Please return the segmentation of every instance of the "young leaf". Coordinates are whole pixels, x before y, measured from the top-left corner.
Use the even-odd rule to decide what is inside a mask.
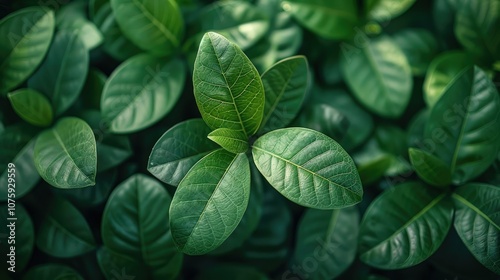
[[[28,81],[28,87],[36,90],[46,95],[51,101],[52,106],[55,115],[59,115],[68,109],[78,97],[84,85],[88,70],[89,64],[89,56],[88,51],[78,35],[74,33],[70,33],[66,31],[59,31],[56,35],[48,52],[47,56],[39,68]]]
[[[95,184],[96,168],[97,163],[96,146],[94,135],[90,127],[83,121],[74,117],[67,117],[60,120],[54,127],[43,132],[37,138],[34,149],[34,157],[35,165],[41,177],[50,184],[56,187],[63,188],[77,188],[91,186]]]
[[[425,29],[405,29],[391,36],[395,42],[400,48],[406,56],[411,67],[412,73],[417,76],[421,76],[425,74],[429,65],[439,50],[439,46],[437,40],[431,32]]]
[[[21,89],[7,94],[13,108],[20,117],[29,123],[38,126],[49,126],[52,122],[53,114],[51,105],[48,99],[42,94],[34,90],[30,89]]]
[[[195,62],[193,75],[194,93],[198,107],[204,120],[211,129],[225,128],[242,131],[247,138],[257,131],[262,120],[265,102],[263,85],[258,72],[250,61],[238,46],[217,33],[209,32],[203,36]]]
[[[228,151],[234,153],[245,153],[248,149],[248,139],[242,132],[229,129],[225,128],[219,128],[209,133],[207,137],[211,140],[218,144],[223,148]]]
[[[412,165],[418,175],[422,180],[431,185],[439,187],[444,187],[448,186],[451,182],[451,174],[448,166],[440,159],[429,153],[419,149],[413,148],[409,148],[409,154]]]
[[[300,109],[305,96],[308,85],[309,76],[307,59],[303,56],[297,56],[282,60],[275,64],[262,75],[262,82],[264,87],[265,97],[265,103],[263,120],[260,125],[259,133],[264,133],[287,126],[296,116]]]
[[[295,250],[293,257],[293,266],[299,267],[303,267],[308,264],[309,259],[316,261],[317,269],[308,274],[308,279],[334,279],[347,269],[355,259],[359,226],[359,215],[358,210],[354,207],[349,208],[330,210],[307,209],[304,215],[299,222]]]
[[[309,0],[289,0],[281,2],[284,10],[294,16],[297,21],[313,32],[327,39],[347,39],[353,36],[355,30],[354,28],[358,22],[357,9],[356,1],[351,0],[341,1]]]
[[[175,249],[169,227],[168,218],[171,199],[169,194],[159,182],[145,175],[136,174],[121,183],[112,193],[106,205],[103,215],[101,232],[104,245],[111,251],[120,255],[133,257],[136,262],[144,263],[152,274],[156,275],[156,279],[167,279],[168,272],[165,268],[175,262],[176,268],[171,271],[177,271],[182,262],[178,262],[179,254]]]
[[[155,54],[164,55],[170,54],[179,46],[184,30],[184,24],[183,19],[176,1],[170,0],[161,1],[147,0],[111,0],[110,3],[117,22],[125,36],[135,44],[144,50]]]
[[[383,117],[392,118],[396,118],[402,115],[406,108],[411,97],[412,89],[412,78],[410,66],[405,55],[392,39],[388,37],[381,37],[367,42],[362,48],[352,50],[344,51],[341,57],[341,69],[346,82],[353,92],[354,96],[367,108],[373,112]]]
[[[68,30],[66,31],[77,33],[88,50],[94,49],[101,44],[103,40],[103,36],[97,27],[90,21],[87,18],[86,11],[87,13],[87,3],[80,1],[76,1],[67,4],[57,11],[56,16],[56,21],[58,30]]]
[[[366,15],[367,13],[368,18],[373,19],[377,21],[389,21],[395,17],[396,17],[403,13],[407,10],[413,5],[416,0],[364,0],[365,9]]]
[[[182,92],[186,75],[185,66],[180,60],[176,59],[170,61],[165,58],[159,58],[146,54],[140,54],[129,59],[116,68],[107,81],[105,85],[101,99],[101,107],[104,120],[108,122],[112,132],[119,133],[130,133],[148,127],[162,118],[173,108]]]
[[[320,132],[304,128],[287,128],[270,132],[256,140],[252,148],[252,152],[256,166],[270,184],[284,196],[295,203],[308,207],[323,209],[341,208],[355,204],[361,200],[363,192],[361,182],[354,163],[351,158],[337,142]]]
[[[54,14],[52,10],[41,7],[29,7],[17,11],[7,16],[0,21],[0,94],[5,94],[19,85],[33,73],[42,61],[50,45],[54,31],[55,25]]]
[[[69,202],[61,198],[56,198],[48,204],[48,210],[41,222],[41,224],[37,231],[37,238],[36,242],[39,249],[49,255],[60,258],[69,258],[79,256],[91,251],[97,246],[90,227],[82,214]]]
[[[394,187],[386,191],[370,204],[361,223],[360,231],[359,250],[361,260],[372,266],[383,269],[400,269],[419,264],[430,256],[438,249],[445,238],[451,226],[453,214],[453,206],[447,195],[417,182],[409,182]]]
[[[49,263],[49,264],[38,265],[33,267],[24,275],[23,280],[81,280],[85,279],[76,271],[70,267],[65,265]]]
[[[234,230],[242,218],[247,207],[250,190],[250,172],[248,159],[245,154],[233,154],[222,149],[219,149],[209,154],[196,163],[189,171],[180,183],[172,201],[170,212],[170,223],[174,240],[178,248],[183,252],[190,255],[198,255],[208,253],[221,245]]]
[[[182,179],[193,165],[200,159],[219,147],[206,136],[211,132],[210,128],[206,125],[202,119],[191,119],[180,123],[174,126],[162,135],[153,148],[149,158],[148,167],[148,171],[160,180],[170,185],[177,186]]]
[[[500,191],[499,187],[485,184],[475,183],[460,186],[452,195],[455,203],[456,212],[454,226],[463,242],[476,259],[489,269],[497,274],[500,274],[500,265],[498,261],[500,258],[500,248],[498,245],[500,242],[500,216],[497,214],[500,213]]]
[[[432,109],[425,133],[425,137],[432,140],[427,147],[428,151],[439,157],[450,167],[453,183],[461,184],[474,178],[486,170],[495,159],[500,146],[500,114],[500,97],[495,87],[491,81],[479,67],[470,67],[454,79],[451,85],[447,87],[443,95]]]

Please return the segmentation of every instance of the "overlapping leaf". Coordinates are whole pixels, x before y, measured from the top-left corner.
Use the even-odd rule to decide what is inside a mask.
[[[49,101],[45,96],[38,92],[34,90],[30,89],[21,89],[7,94],[13,108],[20,117],[29,123],[39,126],[47,126],[52,123],[53,115],[52,109],[51,105]]]

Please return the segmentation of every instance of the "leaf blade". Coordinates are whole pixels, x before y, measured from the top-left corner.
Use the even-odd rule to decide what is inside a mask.
[[[29,123],[38,126],[47,126],[52,123],[53,115],[52,109],[51,105],[49,101],[45,96],[38,92],[34,90],[28,89],[21,89],[7,94],[13,108],[20,117]]]

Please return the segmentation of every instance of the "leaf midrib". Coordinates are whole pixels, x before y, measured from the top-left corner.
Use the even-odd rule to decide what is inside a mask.
[[[455,199],[466,206],[467,207],[478,214],[492,225],[499,231],[500,231],[500,225],[498,225],[493,221],[480,209],[463,197],[456,193],[453,193],[452,196]]]
[[[166,38],[176,46],[178,46],[179,43],[177,39],[170,30],[169,30],[156,19],[145,7],[139,0],[132,0],[133,4],[142,11],[144,15],[148,18],[153,25],[156,26],[159,31],[163,34],[164,34]],[[170,0],[163,0],[166,2],[171,5]]]
[[[283,87],[275,101],[277,101],[271,106],[270,110],[267,115],[263,117],[263,119],[261,123],[262,125],[261,127],[263,128],[271,116],[281,100],[292,78],[293,74],[292,72],[292,75],[288,76],[288,77],[285,82]],[[295,66],[293,71],[293,73],[296,69],[296,68]],[[264,77],[266,73],[265,72],[262,78],[264,78]]]
[[[62,231],[67,235],[75,239],[92,248],[96,245],[92,243],[90,243],[86,240],[75,234],[74,234],[60,223],[59,222],[58,220],[50,215],[47,215],[47,219],[53,223],[55,227],[60,229]],[[86,228],[88,234],[90,232],[90,228]],[[90,235],[91,237],[93,236],[91,235]]]

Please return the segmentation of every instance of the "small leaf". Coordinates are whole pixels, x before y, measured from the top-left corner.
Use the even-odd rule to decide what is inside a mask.
[[[244,134],[239,131],[237,131],[225,128],[219,128],[209,133],[207,137],[211,140],[218,144],[226,150],[233,153],[245,153],[248,149],[248,138]]]
[[[29,123],[38,126],[47,126],[51,124],[53,116],[52,109],[51,105],[49,101],[45,96],[38,92],[34,90],[30,89],[22,89],[9,93],[8,96],[12,106],[18,115],[23,119]]]
[[[206,136],[211,132],[210,128],[206,125],[202,119],[190,119],[182,122],[174,126],[162,135],[153,148],[149,158],[148,167],[149,172],[162,181],[173,186],[177,186],[182,179],[193,165],[200,159],[219,147]]]
[[[252,148],[253,155],[256,166],[270,184],[284,196],[294,202],[303,206],[321,209],[328,209],[341,208],[355,204],[361,200],[363,191],[360,179],[353,161],[340,145],[332,139],[319,132],[304,128],[287,128],[270,132],[256,140]]]
[[[94,135],[90,127],[83,121],[74,117],[67,117],[60,120],[54,127],[43,132],[39,135],[35,143],[34,154],[35,165],[41,177],[50,184],[56,187],[63,188],[77,188],[91,186],[95,184],[96,167],[97,163],[96,146]]]
[[[431,32],[425,29],[403,29],[403,30],[393,35],[392,36],[394,41],[401,49],[406,56],[411,67],[412,73],[417,76],[421,76],[425,74],[428,67],[435,55],[438,53],[439,47],[437,40]]]
[[[42,251],[52,256],[62,258],[69,258],[82,255],[94,249],[96,245],[91,229],[84,217],[71,203],[61,198],[55,198],[48,206],[48,210],[41,222],[41,224],[37,231],[37,247]]]
[[[416,265],[428,258],[438,249],[445,238],[451,226],[453,214],[453,206],[446,194],[416,182],[408,182],[387,190],[370,204],[361,222],[359,246],[360,259],[370,265],[382,269],[400,269]]]
[[[367,14],[368,18],[373,19],[379,21],[389,21],[403,13],[411,7],[417,0],[364,0],[366,14]]]
[[[193,80],[196,102],[203,118],[211,129],[226,128],[241,131],[248,137],[252,135],[257,131],[262,120],[265,102],[263,85],[258,72],[250,61],[238,46],[217,33],[210,32],[205,34],[201,42],[194,66]]]
[[[134,132],[149,126],[158,121],[171,111],[181,94],[184,84],[186,74],[184,65],[181,61],[177,59],[169,61],[165,58],[159,58],[146,54],[140,54],[129,59],[116,68],[107,81],[103,90],[101,101],[101,106],[103,118],[109,124],[111,132],[120,133],[127,133]]]
[[[456,211],[454,226],[463,242],[476,259],[489,269],[497,274],[500,274],[500,265],[498,261],[500,258],[500,250],[498,244],[500,244],[500,216],[497,214],[500,213],[500,191],[499,187],[485,184],[473,183],[458,187],[452,195],[455,203]]]
[[[0,94],[4,94],[18,86],[33,73],[42,61],[52,41],[55,26],[54,11],[41,7],[29,7],[17,11],[7,16],[0,21]]]
[[[431,154],[419,149],[413,148],[409,148],[409,154],[412,165],[419,176],[422,180],[431,185],[439,187],[444,187],[448,186],[451,182],[451,174],[448,166],[440,159]]]
[[[264,87],[265,97],[265,103],[263,119],[260,125],[259,133],[265,133],[275,129],[282,128],[286,126],[294,119],[301,108],[307,90],[309,78],[309,72],[307,60],[304,56],[297,56],[282,60],[275,64],[262,75],[262,82]]]
[[[84,280],[84,278],[76,271],[68,266],[59,264],[54,264],[50,263],[48,264],[38,265],[33,267],[24,275],[23,280]]]
[[[219,149],[209,154],[196,163],[189,171],[180,183],[172,201],[170,212],[170,222],[172,230],[172,235],[179,250],[190,255],[198,255],[208,253],[221,245],[234,230],[243,216],[247,207],[250,190],[250,172],[248,159],[245,154],[232,154],[222,149]]]
[[[97,27],[90,21],[87,18],[86,11],[87,13],[87,3],[80,1],[76,1],[63,6],[57,11],[56,16],[56,21],[58,30],[65,30],[77,33],[88,50],[92,50],[101,44],[103,40],[103,36]]]

